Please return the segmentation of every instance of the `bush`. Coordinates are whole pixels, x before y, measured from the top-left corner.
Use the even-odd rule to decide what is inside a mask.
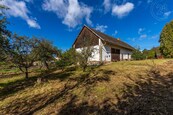
[[[62,59],[56,62],[57,67],[58,67],[63,70],[61,71],[64,71],[65,67],[71,65],[69,63]]]
[[[142,50],[141,52],[139,47],[137,50],[136,48],[133,52],[132,57],[134,60],[142,60],[146,58],[144,54],[143,55]]]
[[[70,49],[65,52],[61,54],[61,59],[56,62],[57,67],[61,68],[63,70],[68,66],[75,64],[76,64],[76,63],[75,59],[76,61],[75,56],[76,58],[75,54],[75,50],[74,49]]]

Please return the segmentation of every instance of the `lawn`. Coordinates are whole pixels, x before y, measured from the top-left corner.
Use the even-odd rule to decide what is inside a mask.
[[[0,78],[0,114],[23,114],[46,115],[54,114],[67,115],[73,115],[79,114],[84,115],[91,114],[95,115],[97,114],[101,115],[108,114],[169,114],[173,113],[173,60],[169,59],[163,59],[161,60],[128,61],[111,63],[99,67],[95,67],[88,69],[88,72],[83,72],[79,69],[74,68],[70,68],[63,72],[60,70],[55,70],[46,74],[39,75],[35,74],[31,75],[29,80],[24,79],[23,75],[17,75],[13,77]],[[42,77],[45,79],[40,83],[38,83],[38,77]]]

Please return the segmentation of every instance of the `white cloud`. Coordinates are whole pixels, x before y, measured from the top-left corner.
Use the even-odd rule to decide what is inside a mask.
[[[165,17],[169,17],[170,16],[172,12],[170,11],[166,12],[164,14]]]
[[[155,35],[151,36],[152,39],[156,39],[159,38],[159,35]]]
[[[119,5],[114,5],[112,9],[112,15],[114,15],[118,17],[119,18],[121,18],[128,15],[134,8],[134,4],[129,2],[125,3],[127,4]]]
[[[147,38],[147,35],[146,34],[142,34],[141,36],[140,34],[140,39],[142,39]]]
[[[139,28],[138,30],[138,34],[142,34],[142,32],[146,29],[144,28]]]
[[[119,33],[118,32],[116,29],[113,34],[113,36],[115,36]]]
[[[8,7],[9,8],[11,9],[5,11],[5,13],[9,16],[15,17],[19,17],[25,20],[30,27],[40,29],[40,25],[36,22],[36,20],[28,16],[28,15],[30,12],[27,7],[25,2],[23,1],[19,1],[15,0],[11,1],[13,0],[3,0],[5,1],[1,1],[0,3]]]
[[[67,15],[68,9],[68,3],[63,1],[64,0],[45,0],[42,6],[42,8],[46,11],[51,11],[56,13],[59,18],[61,18],[65,17],[66,13]]]
[[[111,0],[104,0],[103,4],[104,8],[104,9],[106,13],[110,11],[112,7],[111,2]]]
[[[105,32],[108,27],[107,25],[101,25],[97,24],[95,29],[102,32]]]
[[[63,19],[62,23],[66,25],[71,28],[75,28],[76,26],[80,25],[84,18],[86,22],[86,23],[90,25],[92,25],[92,21],[90,19],[91,14],[93,10],[93,8],[89,7],[83,3],[79,3],[78,0],[44,0],[44,2],[42,6],[42,8],[46,11],[50,11],[56,13],[57,17]]]

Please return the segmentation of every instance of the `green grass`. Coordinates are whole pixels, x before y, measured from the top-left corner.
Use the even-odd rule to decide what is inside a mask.
[[[74,68],[70,69],[70,68],[63,72],[61,70],[57,70],[53,71],[45,76],[43,82],[38,84],[37,81],[37,76],[35,75],[28,80],[25,80],[23,76],[19,76],[4,78],[0,78],[0,114],[14,114],[18,113],[23,114],[32,114],[36,115],[53,114],[107,114],[115,113],[120,114],[149,114],[153,113],[158,114],[162,114],[171,113],[173,104],[172,100],[173,90],[173,83],[172,85],[173,77],[173,59],[162,59],[160,60],[127,61],[113,63],[101,66],[97,68],[89,69],[89,71],[84,73],[79,69]]]
[[[15,73],[19,73],[21,71],[19,69],[15,68],[13,69],[4,69],[0,70],[1,75],[2,74]]]
[[[0,89],[8,85],[9,84],[11,84],[19,80],[23,80],[25,78],[22,76],[14,76],[16,77],[4,78],[0,78]]]
[[[15,65],[10,63],[0,62],[0,75],[4,75],[15,74],[21,73],[19,69],[15,67]]]

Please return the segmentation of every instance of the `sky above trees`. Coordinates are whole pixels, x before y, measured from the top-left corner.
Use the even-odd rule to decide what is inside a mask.
[[[52,41],[56,46],[64,50],[70,48],[84,24],[103,32],[128,43],[135,47],[140,46],[142,50],[145,48],[149,49],[155,46],[159,45],[158,39],[159,40],[160,33],[165,24],[169,22],[173,19],[173,0],[5,0],[0,2],[0,4],[5,5],[11,9],[5,11],[6,14],[10,23],[7,28],[14,32],[23,35],[32,36],[45,37]]]

